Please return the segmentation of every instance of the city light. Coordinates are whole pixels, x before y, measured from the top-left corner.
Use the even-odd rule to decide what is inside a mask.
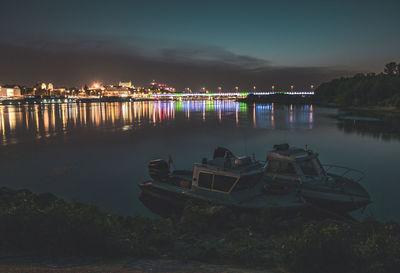
[[[100,83],[96,82],[95,81],[92,85],[92,89],[99,89],[100,87]]]
[[[213,93],[185,93],[163,94],[152,94],[149,96],[154,97],[225,97],[236,97],[234,96],[244,97],[250,95],[264,96],[271,95],[301,95],[299,96],[306,95],[314,95],[314,91],[297,91],[289,92],[283,91],[277,92],[235,92]]]

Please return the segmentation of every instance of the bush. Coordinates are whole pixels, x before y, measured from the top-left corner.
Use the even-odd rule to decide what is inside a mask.
[[[352,224],[340,223],[332,221],[327,221],[319,224],[306,224],[301,232],[286,236],[281,245],[281,249],[278,258],[278,263],[292,272],[305,272],[309,273],[318,272],[388,272],[399,272],[400,268],[400,247],[399,224],[385,224],[374,221],[368,221],[361,224]]]
[[[370,218],[362,223],[346,223],[335,220],[312,220],[300,216],[276,214],[269,211],[262,211],[254,214],[234,212],[230,209],[220,206],[196,205],[190,202],[186,205],[181,217],[175,220],[142,216],[122,216],[108,213],[92,205],[87,205],[76,202],[68,203],[50,194],[36,195],[28,191],[14,191],[2,188],[0,192],[0,248],[5,251],[15,251],[30,252],[40,255],[80,255],[113,257],[114,256],[161,257],[219,263],[227,263],[249,266],[279,266],[290,272],[326,272],[344,272],[385,273],[400,272],[400,226],[396,223],[382,223]]]

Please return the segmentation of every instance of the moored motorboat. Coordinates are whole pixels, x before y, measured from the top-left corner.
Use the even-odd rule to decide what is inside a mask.
[[[278,211],[298,211],[308,208],[313,208],[343,214],[365,207],[372,202],[368,193],[359,183],[362,177],[361,172],[349,168],[330,165],[322,166],[318,158],[318,154],[310,150],[291,147],[287,144],[274,145],[274,150],[267,153],[267,162],[263,163],[247,156],[237,157],[225,148],[217,148],[211,160],[203,159],[201,163],[195,163],[192,170],[180,170],[170,171],[170,164],[161,159],[150,161],[149,166],[149,173],[152,179],[138,185],[142,191],[141,201],[150,208],[155,205],[164,209],[177,208],[182,208],[189,199],[199,202],[226,206],[238,210],[254,210],[266,209]],[[350,174],[360,174],[359,178],[352,178]],[[343,171],[334,173],[334,169]]]
[[[142,191],[142,199],[145,200],[151,197],[153,203],[147,201],[147,205],[154,205],[154,202],[162,202],[163,206],[172,207],[183,207],[186,201],[191,200],[198,202],[209,203],[218,205],[222,205],[239,210],[257,210],[264,209],[294,211],[299,210],[307,206],[306,201],[294,191],[280,192],[272,191],[265,187],[266,183],[264,174],[265,168],[265,164],[258,161],[247,156],[236,157],[228,150],[224,148],[217,148],[214,153],[213,159],[209,160],[203,159],[201,163],[195,163],[192,170],[178,170],[170,172],[169,164],[162,159],[154,160],[149,163],[149,173],[152,179],[139,185]]]
[[[330,165],[323,166],[318,159],[318,154],[310,150],[292,147],[287,144],[274,145],[274,150],[267,153],[267,161],[265,174],[268,186],[277,188],[282,187],[293,190],[300,193],[307,202],[313,206],[339,212],[348,212],[365,207],[372,202],[368,192],[361,186],[360,181],[363,177],[363,172],[345,167]]]

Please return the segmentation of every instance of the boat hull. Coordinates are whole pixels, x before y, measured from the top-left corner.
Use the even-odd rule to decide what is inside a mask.
[[[361,196],[351,195],[343,193],[330,192],[326,192],[310,190],[302,190],[302,195],[306,201],[310,203],[313,206],[322,207],[320,208],[341,212],[350,212],[364,207],[371,203],[369,196]]]
[[[277,205],[274,205],[270,202],[263,202],[264,206],[256,205],[258,206],[253,206],[246,204],[240,204],[232,202],[226,202],[213,198],[215,199],[208,198],[198,193],[193,193],[186,189],[182,189],[181,191],[171,190],[167,187],[163,187],[158,183],[145,182],[139,185],[142,191],[140,198],[143,204],[153,212],[162,216],[170,216],[174,214],[178,214],[182,212],[185,205],[189,200],[198,205],[220,205],[228,207],[233,210],[239,212],[258,212],[265,209],[281,213],[285,212],[289,213],[292,212],[296,213],[304,209],[309,206],[303,201],[293,202],[294,197],[290,200],[294,203],[285,207]],[[269,199],[274,200],[285,197],[279,195],[271,195]],[[265,194],[260,194],[260,196],[265,196]],[[257,195],[253,198],[259,198]]]

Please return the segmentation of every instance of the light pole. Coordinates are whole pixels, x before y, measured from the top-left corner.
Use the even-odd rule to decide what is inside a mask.
[[[238,92],[239,91],[239,87],[237,86],[235,86],[235,91]]]

